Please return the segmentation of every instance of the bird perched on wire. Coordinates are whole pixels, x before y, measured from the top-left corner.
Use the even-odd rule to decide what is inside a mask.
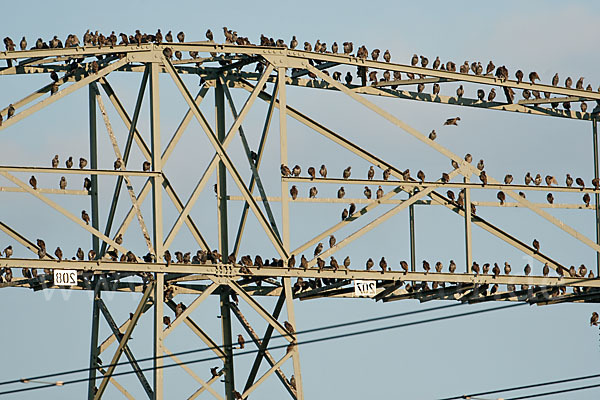
[[[238,334],[237,341],[240,349],[243,349],[245,345],[245,341],[244,337],[240,334]]]
[[[348,166],[343,172],[343,178],[345,179],[349,179],[351,175],[351,166]]]

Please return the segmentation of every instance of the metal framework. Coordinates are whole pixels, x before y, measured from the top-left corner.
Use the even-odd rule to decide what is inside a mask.
[[[473,165],[373,103],[369,97],[376,96],[591,121],[595,178],[599,178],[597,124],[597,108],[590,112],[558,110],[547,106],[552,102],[600,100],[598,92],[498,79],[490,75],[472,75],[362,59],[349,55],[314,53],[280,48],[195,42],[53,49],[0,53],[0,60],[12,60],[12,66],[0,69],[0,75],[64,73],[62,78],[13,103],[15,114],[8,118],[8,107],[1,110],[0,136],[9,141],[8,128],[79,89],[89,88],[89,127],[90,169],[0,166],[0,174],[9,185],[0,187],[3,198],[14,192],[27,192],[91,234],[96,260],[57,260],[49,254],[41,259],[0,258],[0,268],[77,269],[79,282],[68,290],[93,290],[89,399],[100,399],[111,384],[129,399],[131,395],[113,376],[115,365],[124,353],[149,399],[167,398],[163,375],[164,355],[180,365],[200,386],[189,398],[193,399],[205,391],[218,399],[246,398],[273,373],[292,399],[304,399],[293,299],[354,298],[353,280],[377,280],[376,300],[385,302],[403,299],[433,300],[438,299],[475,303],[489,301],[525,301],[535,304],[600,301],[600,282],[590,277],[572,276],[567,267],[473,212],[471,207],[496,207],[499,203],[471,201],[472,190],[502,190],[511,200],[500,207],[525,207],[598,253],[596,275],[600,266],[600,190],[589,188],[507,185],[489,177],[486,186],[473,181],[480,173]],[[457,164],[449,174],[451,182],[406,180],[401,169],[381,159],[288,104],[287,88],[293,86],[341,92]],[[374,180],[285,176],[280,179],[281,195],[270,197],[259,172],[275,109],[279,111],[280,164],[288,164],[287,120],[293,119],[380,169],[390,171],[391,180]],[[358,210],[293,250],[290,243],[290,183],[377,185],[389,189],[378,199],[297,198],[297,202],[358,204]],[[464,218],[466,264],[463,273],[416,271],[414,206],[441,206]],[[324,260],[407,208],[409,213],[410,270],[365,270],[316,266]],[[559,273],[541,276],[480,273],[473,271],[471,228],[475,225]],[[186,202],[182,200],[162,169],[193,119],[197,121],[215,153]],[[512,103],[484,101],[405,91],[408,85],[461,82],[497,87],[551,92],[553,98]],[[167,348],[167,337],[181,325],[187,325],[222,361],[222,367],[210,378],[199,376]],[[237,260],[250,210],[281,260],[282,266],[241,265]],[[173,82],[189,109],[168,142],[161,140],[159,74],[164,74]],[[140,317],[152,309],[155,363],[152,378],[144,374],[127,343]],[[214,262],[164,263],[161,255],[171,246],[185,223],[201,251],[217,248],[223,259]],[[191,212],[214,172],[217,177],[218,243],[210,245]],[[341,84],[326,71],[336,67],[367,68],[371,70],[411,73],[423,78],[378,83],[368,86]],[[82,174],[91,178],[90,190],[34,189],[14,175],[21,172],[58,175]],[[234,372],[232,319],[237,319],[259,351],[244,383]],[[154,262],[144,262],[140,257],[120,263],[106,258],[109,248],[125,255],[131,249],[116,239],[130,228],[135,218]],[[133,114],[129,115],[107,79],[114,71],[143,74]],[[190,315],[210,295],[220,296],[222,339],[211,338]],[[591,239],[547,212],[547,208],[595,210],[596,239]],[[105,291],[139,292],[141,299],[128,320],[118,326],[101,295]],[[517,193],[537,190],[594,194],[592,205],[533,203]],[[258,149],[252,152],[242,125],[257,99],[269,103]],[[104,124],[116,156],[124,162],[120,170],[98,169],[97,124]],[[368,222],[298,268],[288,261],[312,250],[318,243],[347,226],[358,226],[355,221]],[[0,288],[61,289],[48,274],[0,280]],[[90,225],[46,194],[90,196]],[[100,221],[98,175],[117,177],[106,221]],[[245,182],[227,149],[239,134],[252,174],[249,182]],[[263,336],[253,328],[232,299],[234,295],[248,304],[268,324]],[[128,132],[125,148],[119,148],[103,98],[107,98]],[[2,221],[4,209],[0,213],[0,230],[35,254],[40,250],[33,241]],[[150,110],[150,143],[146,143],[137,126],[148,85]],[[123,182],[131,203],[129,211],[115,230],[116,213]],[[283,356],[276,356],[267,349],[275,330],[291,344]],[[128,167],[128,160],[135,145],[152,167],[147,172]],[[199,105],[214,90],[215,124],[209,123]],[[244,204],[233,243],[230,203],[240,201]],[[170,201],[179,214],[170,228],[163,219],[163,202]],[[195,97],[181,77],[192,74],[201,77],[201,88]],[[114,343],[118,345],[106,370],[98,362],[98,357]],[[198,296],[182,312],[173,298],[182,293]],[[232,88],[250,93],[242,107],[237,110],[231,93]],[[98,331],[102,314],[113,333],[100,344]],[[201,55],[174,61],[165,57],[164,49]],[[259,296],[275,296],[278,300],[272,312],[260,305]],[[451,188],[465,190],[462,204],[443,194]],[[150,194],[152,215],[144,216],[141,206]],[[146,183],[135,191],[131,177],[146,177]],[[293,379],[279,367],[291,359]],[[165,327],[166,308],[176,312],[176,317]],[[233,194],[227,187],[228,175],[240,194]],[[381,204],[390,209],[378,217],[372,217]],[[223,377],[224,395],[212,385]],[[276,202],[281,205],[281,220],[271,210]],[[263,358],[271,368],[258,377]],[[243,71],[242,67],[257,65],[260,73]],[[235,122],[228,127],[224,116],[230,111]],[[286,324],[281,316],[285,304]]]

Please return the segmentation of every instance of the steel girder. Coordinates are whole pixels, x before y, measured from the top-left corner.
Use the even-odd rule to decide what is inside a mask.
[[[78,285],[69,289],[94,290],[89,378],[95,379],[97,370],[103,377],[97,389],[92,380],[87,398],[100,399],[110,382],[128,398],[132,396],[113,379],[114,365],[124,352],[149,397],[164,398],[163,372],[164,357],[170,357],[202,386],[189,397],[194,398],[206,390],[217,398],[233,399],[238,393],[245,399],[274,371],[292,398],[303,398],[293,299],[353,298],[352,280],[360,279],[378,281],[376,300],[391,301],[408,298],[421,300],[450,299],[466,302],[499,301],[527,301],[533,304],[600,301],[599,280],[568,275],[564,266],[471,212],[471,190],[503,190],[516,201],[503,206],[528,208],[597,252],[600,266],[600,227],[599,190],[588,188],[504,185],[490,178],[487,186],[469,182],[476,169],[453,153],[367,100],[365,95],[371,95],[593,121],[595,178],[598,177],[597,122],[595,113],[558,111],[542,105],[558,101],[600,101],[600,93],[508,80],[364,60],[345,55],[307,53],[295,50],[200,43],[36,50],[0,53],[0,59],[22,60],[15,66],[0,69],[0,76],[65,72],[64,77],[13,103],[17,113],[0,126],[0,136],[5,129],[83,87],[89,87],[91,169],[80,170],[57,168],[0,166],[0,174],[16,186],[0,187],[0,193],[26,192],[46,203],[92,234],[96,261],[59,261],[46,254],[44,259],[0,259],[1,268],[72,269],[78,270]],[[380,200],[354,199],[365,207],[295,249],[291,249],[289,221],[291,198],[287,195],[290,182],[307,182],[309,178],[281,177],[281,196],[270,196],[258,172],[274,109],[279,109],[280,163],[287,165],[287,120],[289,116],[381,169],[388,169],[396,181],[367,181],[382,186],[394,186]],[[404,209],[410,208],[411,268],[409,272],[314,268],[317,257],[309,261],[308,268],[241,266],[228,260],[228,201],[243,200],[245,204],[232,253],[236,259],[250,208],[286,266],[290,256],[300,254],[342,227],[370,218],[370,211],[383,204],[394,205],[387,213],[370,221],[318,256],[329,256]],[[288,105],[286,91],[288,85],[341,91],[459,165],[449,176],[463,175],[464,182],[420,182],[403,179],[401,171]],[[424,273],[415,271],[413,206],[417,205],[442,205],[464,218],[465,228],[466,273]],[[217,191],[221,253],[224,260],[213,264],[166,264],[159,262],[164,250],[170,247],[185,222],[199,246],[207,252],[211,248],[190,213],[215,169],[218,176]],[[562,273],[558,276],[493,275],[472,273],[471,226],[476,225]],[[183,203],[162,169],[193,117],[198,121],[216,153],[187,201]],[[561,97],[510,104],[424,94],[394,89],[390,86],[451,82],[467,82],[485,85],[548,92]],[[165,346],[166,337],[183,322],[225,363],[218,373],[205,381]],[[169,74],[189,108],[166,147],[161,146],[158,74]],[[231,310],[260,350],[242,392],[235,393],[230,314]],[[422,79],[381,82],[371,86],[342,85],[323,72],[338,65],[355,66],[423,75]],[[153,309],[154,355],[153,384],[151,389],[127,342],[141,314]],[[108,246],[125,254],[129,249],[114,240],[128,229],[136,216],[150,253],[159,260],[150,263],[112,262],[103,257]],[[89,191],[32,189],[12,173],[89,174],[93,183]],[[191,318],[191,314],[209,295],[220,295],[223,341],[221,346]],[[515,190],[538,190],[595,194],[594,208],[570,204],[540,205],[521,198]],[[106,78],[112,72],[144,72],[132,119]],[[591,240],[546,212],[542,208],[594,209],[596,213],[596,242]],[[118,327],[101,297],[101,291],[136,292],[143,296],[131,318]],[[270,103],[256,156],[252,154],[242,124],[257,98]],[[124,160],[124,167],[118,171],[97,169],[97,110],[99,109],[116,156]],[[90,195],[92,218],[91,227],[44,194]],[[113,175],[117,178],[108,219],[102,233],[98,210],[98,175]],[[251,181],[246,185],[226,150],[238,133],[251,169]],[[128,131],[127,144],[120,150],[97,84],[101,86]],[[230,303],[230,293],[236,293],[269,325],[262,340],[236,305]],[[8,282],[0,282],[0,287],[30,287],[36,290],[60,289],[48,275],[31,278],[15,278]],[[171,289],[172,295],[197,293],[198,297],[164,329],[164,305],[176,312],[177,303],[165,294]],[[150,86],[150,147],[146,144],[137,127],[147,82]],[[132,205],[116,232],[111,230],[123,179]],[[163,236],[163,188],[175,206],[179,215],[167,235]],[[289,351],[277,361],[267,350],[274,329],[291,343]],[[218,56],[170,61],[163,56],[165,46],[176,50],[223,54]],[[136,171],[125,167],[134,142],[151,166],[150,171]],[[213,87],[215,92],[216,127],[211,127],[199,107],[202,100]],[[36,254],[39,249],[34,243],[1,221],[0,230]],[[197,74],[205,81],[196,97],[192,96],[180,75]],[[464,208],[437,192],[445,188],[465,188]],[[246,89],[250,94],[238,113],[228,87]],[[105,55],[96,72],[89,61],[71,70],[67,65],[73,58],[86,58]],[[114,342],[119,343],[107,370],[98,364],[97,357]],[[320,288],[292,288],[292,279],[333,281]],[[152,192],[151,236],[139,207]],[[113,333],[98,346],[99,313],[104,315]],[[273,313],[268,312],[256,299],[259,295],[280,297]],[[326,179],[315,180],[318,184],[368,184],[364,179]],[[295,388],[279,367],[292,358]],[[229,195],[225,183],[226,173],[232,177],[242,196]],[[210,386],[224,374],[225,394],[224,398]],[[136,195],[130,177],[144,176],[148,179]],[[243,65],[265,64],[262,74],[241,71]],[[230,128],[225,127],[225,97],[234,119]],[[279,225],[271,209],[271,203],[281,203],[282,217]],[[278,320],[285,303],[290,332]],[[297,199],[312,202],[346,202],[352,199]],[[271,367],[256,381],[263,357]],[[106,283],[108,275],[122,272],[123,278]],[[52,95],[24,108],[55,88],[61,89]],[[265,83],[274,83],[272,95],[264,92]],[[476,206],[497,206],[496,202],[473,202]],[[494,284],[508,287],[495,293],[489,290]],[[146,277],[141,284],[131,277],[131,273]],[[568,286],[577,289],[571,294],[560,291]],[[409,195],[408,200],[394,198],[401,192]],[[427,282],[438,286],[430,291]],[[303,79],[308,74],[319,79]],[[7,107],[0,114],[7,117]],[[260,196],[253,194],[256,186]]]

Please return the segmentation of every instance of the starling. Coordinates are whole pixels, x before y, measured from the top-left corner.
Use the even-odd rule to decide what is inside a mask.
[[[318,192],[317,188],[313,186],[309,190],[309,198],[316,198],[316,196]]]
[[[29,184],[31,185],[34,190],[37,190],[37,181],[35,177],[35,176],[32,175],[29,180]]]
[[[321,166],[319,172],[322,177],[322,178],[326,178],[327,176],[327,169],[324,164],[322,165]]]
[[[323,250],[323,243],[318,243],[314,251],[314,257],[318,256]]]
[[[351,168],[349,165],[343,172],[343,178],[345,179],[349,179],[351,175]]]
[[[484,169],[484,161],[485,160],[481,159],[480,160],[477,164],[476,166],[478,170],[483,171]]]
[[[87,165],[87,160],[84,158],[80,158],[79,161],[79,167],[80,169],[84,169]]]
[[[334,235],[330,235],[329,240],[329,244],[330,248],[334,247],[336,243],[336,239]]]
[[[239,333],[237,338],[238,344],[240,349],[244,349],[245,341],[242,335],[240,334]]]
[[[504,183],[508,185],[509,184],[513,181],[513,176],[509,174],[507,174],[504,179]]]
[[[375,173],[373,165],[372,167],[371,165],[368,171],[367,176],[368,180],[372,180],[374,177],[374,173]]]
[[[339,188],[337,192],[337,197],[338,199],[342,199],[345,195],[345,191],[343,185],[341,188],[340,186],[340,190]]]
[[[532,244],[534,249],[535,249],[536,253],[539,252],[540,246],[539,241],[536,239],[534,239]]]
[[[381,267],[383,273],[384,272],[387,270],[387,263],[384,257],[382,257],[379,263],[380,269]]]
[[[552,193],[548,193],[547,196],[547,200],[549,204],[553,204],[554,200],[553,194]]]
[[[364,194],[367,199],[371,199],[372,194],[370,189],[366,186],[365,185]]]
[[[450,273],[454,273],[456,270],[456,265],[454,261],[452,260],[450,260],[449,267],[449,271]]]
[[[293,185],[290,190],[290,194],[293,200],[296,200],[298,195],[298,190],[296,186],[294,185]]]
[[[118,170],[122,168],[123,164],[121,158],[117,158],[114,163],[113,165],[115,170]]]
[[[61,190],[65,190],[67,186],[67,182],[65,177],[63,175],[60,179],[59,183],[59,187]]]
[[[506,197],[505,198],[505,193],[503,191],[499,191],[497,194],[497,198],[500,202],[501,207],[503,205],[504,205]]]
[[[376,197],[377,199],[381,199],[383,197],[384,193],[384,192],[381,186],[378,186],[378,188],[376,192]]]
[[[81,216],[83,221],[85,221],[88,226],[90,222],[90,218],[88,214],[85,210],[82,210]]]
[[[308,169],[308,173],[311,178],[311,179],[315,179],[316,176],[315,169],[314,167],[309,167]]]
[[[369,258],[366,263],[366,270],[369,271],[371,270],[374,265],[374,260],[373,262],[372,258]]]
[[[600,315],[596,312],[593,312],[590,321],[590,326],[598,326],[599,316]]]
[[[52,167],[54,168],[58,168],[59,162],[59,156],[57,155],[55,155],[51,162],[52,163]]]

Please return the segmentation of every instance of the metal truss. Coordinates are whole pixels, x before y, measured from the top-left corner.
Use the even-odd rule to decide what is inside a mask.
[[[490,301],[526,301],[537,305],[565,302],[600,302],[600,281],[572,273],[561,263],[473,212],[472,207],[525,207],[596,252],[600,268],[600,190],[590,188],[508,185],[489,177],[486,185],[472,181],[480,173],[473,165],[370,101],[368,96],[375,96],[580,120],[592,121],[595,178],[599,178],[597,124],[597,107],[590,112],[562,111],[547,106],[561,101],[600,101],[598,92],[498,79],[490,75],[474,75],[366,60],[349,55],[314,53],[278,48],[197,42],[33,50],[0,53],[0,60],[12,60],[12,66],[0,69],[0,75],[64,73],[63,77],[12,103],[15,113],[8,118],[9,107],[1,109],[0,140],[10,140],[6,129],[70,94],[87,87],[89,92],[90,169],[0,166],[6,186],[0,186],[0,196],[26,192],[91,234],[96,258],[89,260],[57,260],[47,253],[41,259],[1,258],[0,265],[4,272],[23,267],[37,270],[70,269],[78,271],[77,286],[58,287],[49,273],[0,280],[0,288],[18,287],[39,290],[93,290],[89,399],[101,399],[110,384],[128,398],[134,398],[113,374],[123,353],[149,399],[168,398],[162,371],[168,357],[196,381],[199,388],[188,396],[191,400],[206,392],[218,399],[246,398],[274,374],[292,399],[304,399],[293,299],[354,298],[353,280],[377,281],[374,300],[386,302],[404,299],[449,300],[471,303]],[[402,170],[369,152],[288,104],[287,88],[294,86],[334,91],[352,99],[455,163],[448,176],[463,181],[419,181],[404,176]],[[279,110],[280,164],[288,165],[287,120],[291,118],[390,175],[391,180],[371,180],[282,176],[279,182],[281,196],[270,196],[259,171],[275,109]],[[442,206],[464,219],[466,264],[460,273],[416,271],[414,224],[414,206]],[[407,208],[410,216],[410,268],[403,270],[362,270],[319,263]],[[471,228],[475,225],[557,272],[543,276],[482,273],[473,269]],[[192,120],[196,120],[215,152],[187,200],[182,200],[163,169]],[[295,249],[290,244],[290,202],[355,203],[359,208],[346,218],[314,236]],[[403,90],[410,85],[455,82],[474,83],[491,87],[534,90],[551,94],[551,98],[512,103],[433,95]],[[186,325],[223,364],[210,375],[202,377],[167,348],[168,337],[176,328]],[[376,199],[290,198],[290,184],[310,182],[314,184],[375,185],[388,189]],[[281,262],[279,266],[237,262],[249,212],[254,215]],[[168,76],[187,105],[185,116],[165,146],[161,146],[159,74]],[[329,76],[328,70],[338,66],[414,74],[422,78],[375,83],[369,86],[343,84]],[[152,380],[142,370],[128,343],[141,316],[152,310],[154,366]],[[218,211],[218,243],[210,244],[191,212],[215,173]],[[203,254],[216,248],[223,258],[185,263],[162,262],[164,252],[172,246],[185,224]],[[232,318],[237,319],[258,351],[243,387],[234,372]],[[15,175],[21,173],[90,176],[88,190],[33,188]],[[594,241],[545,211],[549,208],[595,210],[596,237]],[[129,115],[108,79],[115,72],[143,74],[133,113]],[[152,261],[146,262],[138,256],[123,262],[109,260],[109,249],[126,255],[131,249],[117,239],[130,229],[135,218]],[[220,297],[221,339],[212,338],[191,315],[211,295]],[[594,194],[591,205],[534,203],[519,195],[518,191],[541,191]],[[103,292],[139,293],[141,297],[129,319],[118,325],[102,297]],[[269,105],[257,150],[251,150],[243,122],[258,98]],[[116,158],[123,160],[120,170],[98,169],[98,110]],[[357,228],[299,268],[288,262],[347,226]],[[90,196],[91,221],[89,225],[49,194]],[[100,221],[98,176],[116,176],[106,221]],[[227,148],[239,136],[252,175],[246,183]],[[502,190],[512,201],[503,203],[471,201],[472,190]],[[250,324],[238,305],[231,301],[235,296],[247,304],[267,324],[263,334]],[[142,135],[137,126],[148,86],[150,110],[150,144]],[[0,230],[36,255],[40,247],[1,220]],[[107,108],[110,104],[128,132],[125,146],[120,149]],[[231,223],[230,202],[244,202],[233,245],[229,243]],[[211,125],[199,107],[210,91],[215,95],[215,123]],[[172,226],[166,226],[163,218],[164,193],[179,214]],[[138,149],[151,167],[141,171],[127,164],[133,148]],[[129,210],[121,221],[115,220],[123,183],[127,192]],[[283,356],[268,349],[274,333],[290,343]],[[201,89],[194,96],[181,77],[194,74],[201,78]],[[188,54],[195,51],[200,57],[171,60],[164,56],[166,48]],[[231,89],[249,93],[245,103],[237,110]],[[278,298],[272,313],[259,303],[260,295]],[[98,338],[102,315],[112,333],[102,343]],[[116,343],[108,368],[102,367],[98,358]],[[460,202],[446,197],[446,189],[465,190]],[[174,298],[183,294],[195,294],[195,300],[183,305]],[[151,215],[144,215],[141,206],[150,194]],[[227,175],[239,190],[238,196],[227,189]],[[243,66],[263,66],[260,73],[243,71]],[[136,189],[130,178],[145,177],[145,183]],[[230,112],[234,121],[228,128],[225,123],[225,112]],[[292,366],[293,377],[281,369],[286,362]],[[273,211],[273,203],[281,204],[281,219]],[[224,379],[224,395],[213,383]],[[166,319],[165,307],[175,312],[175,318]],[[270,367],[259,376],[263,359]],[[375,218],[376,211],[386,207],[387,211]]]

